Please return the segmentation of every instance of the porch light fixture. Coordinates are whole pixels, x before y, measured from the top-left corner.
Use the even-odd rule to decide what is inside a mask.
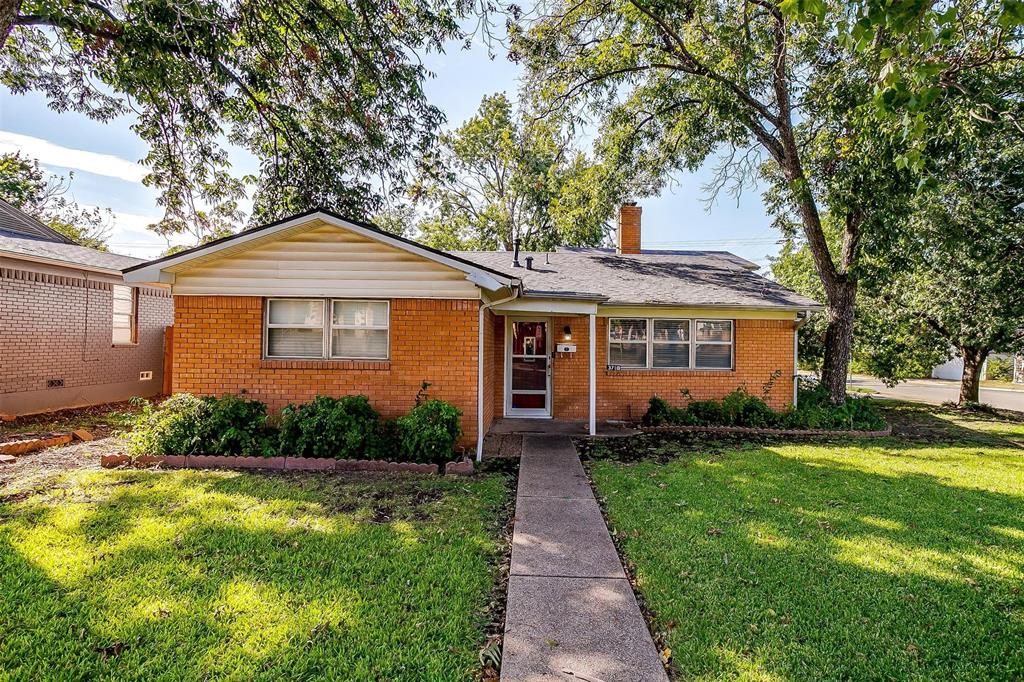
[[[568,341],[572,339],[572,335],[571,328],[568,324],[564,328],[564,340]]]

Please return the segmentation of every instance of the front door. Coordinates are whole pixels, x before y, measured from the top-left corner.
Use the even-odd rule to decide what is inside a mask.
[[[512,416],[548,417],[551,413],[550,386],[550,343],[548,322],[541,320],[510,320],[506,342],[507,349],[506,414]]]

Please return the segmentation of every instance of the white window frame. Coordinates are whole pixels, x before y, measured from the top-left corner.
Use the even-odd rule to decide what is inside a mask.
[[[651,330],[649,335],[651,339],[650,360],[649,365],[651,369],[666,370],[685,370],[694,368],[694,353],[693,334],[695,327],[693,320],[689,318],[663,318],[651,318],[650,323]],[[654,345],[687,345],[688,349],[687,353],[688,365],[684,367],[682,366],[654,366]],[[671,340],[667,341],[663,340],[659,341],[655,334],[655,328],[658,321],[681,322],[686,322],[688,330],[688,341],[683,341]]]
[[[691,355],[691,366],[697,369],[708,371],[730,371],[734,369],[735,365],[735,320],[701,318],[693,320],[690,334],[692,342]],[[730,347],[730,360],[729,367],[725,368],[706,367],[700,368],[696,364],[697,349],[698,345],[726,345]],[[728,322],[730,331],[730,341],[698,341],[697,336],[697,325],[702,322]]]
[[[643,345],[647,346],[646,357],[646,365],[623,365],[616,363],[609,363],[623,368],[634,369],[640,369],[649,368],[651,363],[651,350],[650,346],[651,338],[651,319],[640,317],[615,317],[608,320],[606,357],[610,360],[611,356],[611,348],[612,344],[628,344]],[[612,324],[616,321],[636,321],[641,320],[645,322],[645,340],[612,340]]]
[[[649,318],[620,316],[608,319],[606,357],[610,360],[612,343],[647,343],[646,365],[624,365],[608,362],[608,366],[619,367],[625,370],[688,371],[711,372],[735,371],[735,357],[736,329],[735,320],[718,318],[685,318],[653,317]],[[654,346],[657,342],[654,337],[654,321],[689,321],[689,367],[654,367]],[[702,345],[726,345],[730,347],[730,367],[700,367],[696,365],[697,344]],[[646,341],[613,341],[611,336],[612,322],[621,320],[645,320],[647,326]],[[710,341],[698,342],[696,336],[697,325],[702,322],[729,322],[732,341]],[[662,341],[661,344],[682,344],[686,342]]]
[[[112,284],[111,293],[112,293],[111,308],[112,313],[111,342],[113,346],[129,346],[138,344],[138,288],[127,284]],[[129,325],[130,337],[130,341],[116,341],[113,339],[114,329],[113,322],[115,293],[118,288],[129,290],[131,311]]]
[[[326,314],[326,300],[317,298],[300,298],[274,297],[265,299],[264,312],[264,341],[263,356],[268,359],[317,360],[324,359],[327,343],[325,328],[329,325]],[[322,341],[321,354],[317,356],[292,356],[270,355],[269,350],[269,331],[273,328],[304,329],[320,329],[322,333]],[[270,309],[273,301],[307,302],[320,303],[322,307],[323,321],[321,325],[275,324],[270,323]]]
[[[316,360],[339,361],[361,360],[366,361],[390,361],[390,300],[384,299],[313,298],[305,297],[269,297],[265,299],[263,321],[263,358],[270,360]],[[332,356],[332,333],[334,329],[371,329],[387,331],[387,352],[385,357]],[[269,331],[274,328],[322,329],[322,346],[320,355],[292,356],[270,355],[269,350]],[[387,307],[387,324],[370,326],[360,325],[333,325],[333,311],[335,302],[378,303],[384,303]],[[270,324],[270,308],[273,301],[316,302],[322,305],[323,325]]]
[[[377,299],[330,299],[330,315],[326,320],[328,333],[330,337],[327,341],[327,357],[331,360],[363,360],[384,361],[390,359],[390,301]],[[333,351],[333,333],[334,329],[347,329],[382,330],[386,331],[386,352],[384,357],[362,356],[334,356]],[[333,310],[336,302],[351,303],[384,303],[386,307],[386,323],[382,325],[347,325],[343,324],[335,325],[333,321]]]

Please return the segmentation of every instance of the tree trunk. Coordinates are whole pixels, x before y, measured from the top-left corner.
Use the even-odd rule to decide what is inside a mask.
[[[855,280],[843,278],[829,291],[827,311],[828,321],[826,329],[824,357],[820,381],[827,391],[832,403],[838,405],[846,401],[846,387],[847,373],[852,353],[853,328],[857,285]]]
[[[22,0],[0,0],[0,49],[3,48],[10,33],[14,26],[14,22],[18,15]]]
[[[980,385],[982,368],[989,353],[988,348],[968,347],[961,347],[960,351],[964,365],[958,404],[963,407],[967,402],[980,403]]]

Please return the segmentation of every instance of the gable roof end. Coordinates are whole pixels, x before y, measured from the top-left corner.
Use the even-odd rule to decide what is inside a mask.
[[[201,259],[207,260],[221,252],[235,250],[249,242],[258,240],[262,243],[272,240],[273,235],[290,231],[317,220],[427,259],[465,273],[467,280],[489,291],[496,291],[505,287],[519,287],[520,279],[507,274],[458,256],[426,246],[405,238],[387,233],[373,225],[346,218],[325,209],[315,209],[287,218],[254,228],[177,253],[124,269],[125,280],[131,282],[158,282],[169,284],[174,282],[174,270],[187,263]]]

